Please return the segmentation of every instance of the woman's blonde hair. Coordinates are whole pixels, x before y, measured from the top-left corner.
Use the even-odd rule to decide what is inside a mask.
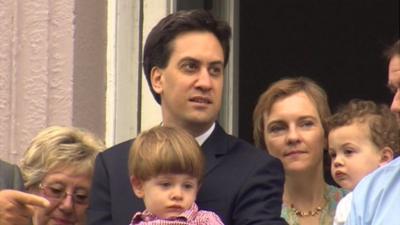
[[[77,128],[72,127],[52,126],[41,131],[37,136],[33,138],[32,142],[24,153],[20,166],[24,181],[25,187],[28,189],[37,186],[43,180],[46,175],[55,169],[70,168],[74,168],[78,174],[92,174],[96,155],[101,151],[105,149],[105,147],[102,141],[90,132]]]
[[[254,141],[256,146],[266,150],[266,146],[264,138],[264,115],[265,113],[269,114],[271,109],[273,105],[276,101],[300,92],[304,92],[310,99],[314,104],[316,108],[325,132],[326,130],[326,120],[331,114],[330,109],[328,104],[328,100],[326,92],[315,82],[309,78],[301,77],[297,77],[293,78],[285,78],[271,84],[265,92],[259,97],[258,102],[254,110],[253,115],[253,135]]]
[[[180,128],[176,128],[163,126],[157,126],[141,133],[134,141],[131,147],[129,155],[129,174],[137,179],[141,181],[145,181],[162,174],[186,174],[194,177],[201,181],[203,175],[204,159],[202,152],[196,140],[188,133]]]

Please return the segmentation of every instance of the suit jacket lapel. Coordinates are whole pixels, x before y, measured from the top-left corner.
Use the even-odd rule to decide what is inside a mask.
[[[227,154],[228,150],[228,136],[220,126],[217,122],[214,130],[208,139],[203,143],[202,148],[203,151],[205,155],[206,160],[205,171],[205,175],[207,175],[211,170],[217,166],[222,159],[225,154]]]

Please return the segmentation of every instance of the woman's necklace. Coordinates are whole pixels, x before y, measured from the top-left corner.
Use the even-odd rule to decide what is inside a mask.
[[[310,210],[306,212],[300,211],[299,209],[295,208],[293,204],[291,204],[290,207],[292,211],[293,211],[296,216],[301,217],[314,216],[319,215],[323,208],[322,206],[317,206],[314,210]]]
[[[296,216],[301,217],[316,216],[320,214],[325,206],[327,202],[327,191],[325,187],[323,198],[323,204],[316,207],[315,209],[304,212],[296,208],[293,203],[291,205],[290,203],[290,208]]]

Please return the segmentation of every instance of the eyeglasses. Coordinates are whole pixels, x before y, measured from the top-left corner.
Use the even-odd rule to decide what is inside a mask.
[[[85,191],[77,191],[73,193],[68,193],[65,189],[65,188],[60,185],[59,186],[59,187],[48,185],[43,184],[39,184],[39,188],[42,190],[44,195],[49,198],[54,200],[59,201],[63,200],[66,196],[71,196],[74,202],[74,203],[82,205],[87,205],[89,201],[89,197],[87,192]]]

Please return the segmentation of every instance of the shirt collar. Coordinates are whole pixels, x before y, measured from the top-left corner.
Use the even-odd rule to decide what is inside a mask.
[[[150,221],[159,220],[159,218],[150,212],[146,210],[142,211],[144,212],[136,212],[131,221],[131,224],[135,224],[141,221],[146,221],[146,222]],[[194,202],[193,204],[190,209],[189,209],[185,211],[181,214],[175,218],[171,219],[165,219],[168,220],[173,220],[186,221],[193,220],[195,216],[198,211],[198,208],[196,204]]]
[[[207,131],[200,135],[196,137],[195,138],[198,143],[200,146],[206,141],[213,131],[216,125],[215,126],[215,121],[212,125]],[[161,123],[160,126],[163,126],[163,123]]]
[[[206,141],[213,131],[215,127],[215,121],[212,125],[207,131],[200,135],[195,138],[198,143],[200,146]]]

